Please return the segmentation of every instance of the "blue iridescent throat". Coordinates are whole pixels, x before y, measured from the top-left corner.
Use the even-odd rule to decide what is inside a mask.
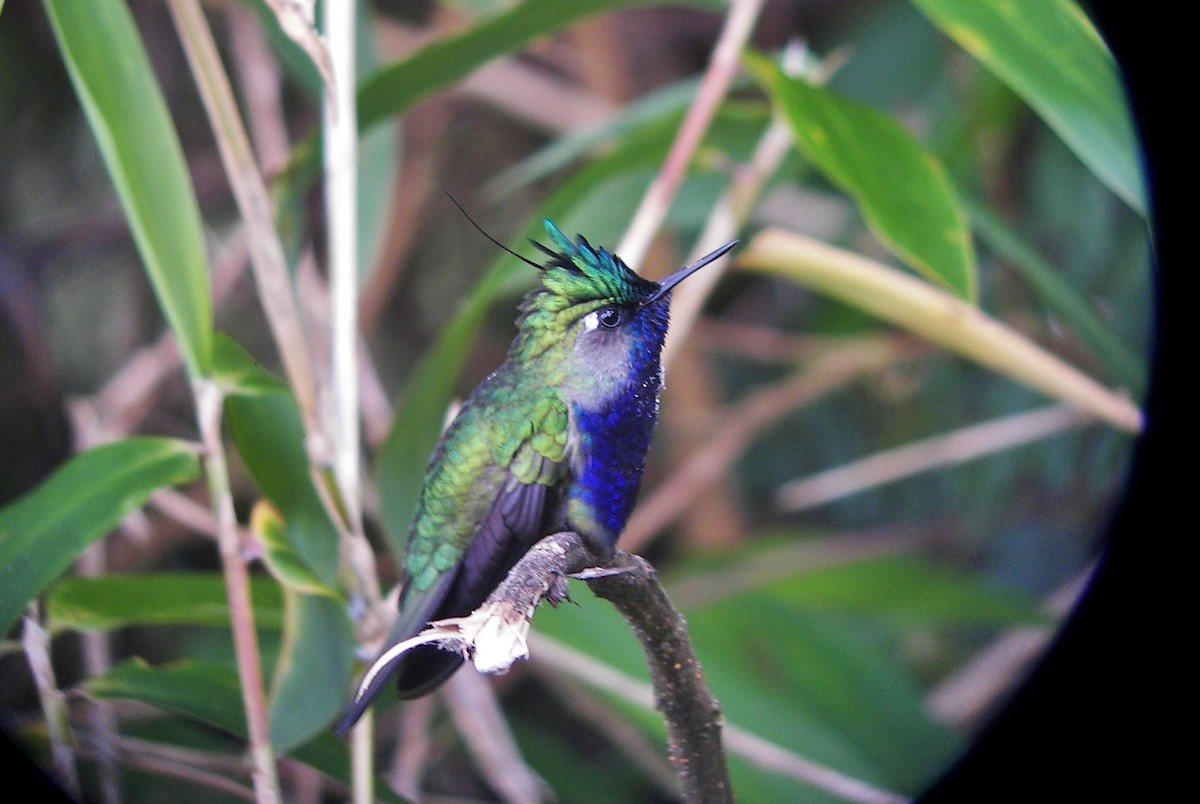
[[[585,464],[571,495],[584,502],[605,532],[604,536],[614,544],[624,527],[636,501],[644,469],[644,458],[652,438],[657,418],[662,381],[660,355],[667,326],[668,297],[642,310],[630,326],[636,328],[631,339],[628,379],[620,391],[601,408],[589,411],[574,405],[575,420],[581,437]]]

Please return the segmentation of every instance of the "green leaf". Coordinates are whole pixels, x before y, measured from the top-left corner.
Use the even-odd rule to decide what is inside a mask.
[[[287,383],[268,371],[232,338],[225,333],[217,332],[215,336],[213,358],[213,376],[226,396],[257,396],[276,393],[286,393],[288,389]]]
[[[1102,39],[1080,8],[1069,0],[912,0],[931,21],[1021,96],[1095,174],[1139,214],[1147,213],[1136,138],[1115,62]]]
[[[277,15],[265,0],[250,0],[246,5],[258,18],[261,30],[268,44],[284,70],[298,88],[312,100],[319,103],[324,93],[324,82],[310,55],[282,29]]]
[[[949,765],[961,745],[952,733],[929,718],[919,687],[867,624],[811,615],[769,595],[756,592],[687,614],[689,628],[708,681],[729,722],[802,755],[873,784],[912,794]]]
[[[859,562],[807,572],[762,587],[763,592],[777,596],[788,604],[817,614],[827,612],[868,615],[906,625],[939,626],[956,623],[984,624],[998,627],[1050,623],[1050,619],[1039,611],[1037,602],[1015,591],[1007,592],[985,586],[970,575],[934,565],[915,557],[903,556]]]
[[[169,438],[137,437],[94,448],[71,459],[33,492],[0,510],[0,632],[7,632],[30,600],[59,575],[93,542],[104,536],[157,489],[189,482],[199,475],[199,464],[193,444]]]
[[[401,158],[401,132],[399,127],[379,127],[361,134],[358,145],[357,236],[360,281],[365,281],[376,264],[386,243],[392,226],[393,202]],[[368,3],[360,2],[357,4],[355,53],[357,75],[362,78],[376,71],[380,65],[374,42],[375,22]]]
[[[979,290],[974,253],[966,216],[943,166],[913,136],[890,116],[797,78],[788,77],[766,59],[748,54],[746,60],[749,68],[765,86],[790,125],[798,148],[814,167],[854,198],[871,230],[903,260],[931,281],[943,286],[961,298],[974,303]]]
[[[185,661],[154,667],[136,658],[115,666],[102,676],[87,681],[84,686],[86,693],[96,698],[137,700],[199,721],[242,739],[246,738],[245,717],[236,669],[215,662]],[[288,752],[291,756],[348,786],[350,763],[346,744],[328,731]],[[385,801],[399,801],[384,781],[377,782],[376,796]]]
[[[251,530],[264,546],[264,560],[273,576],[288,589],[299,593],[320,595],[339,600],[340,596],[338,592],[323,582],[299,554],[289,533],[288,524],[274,507],[269,502],[261,501],[254,506],[251,516]]]
[[[1050,311],[1072,329],[1103,365],[1112,381],[1131,392],[1135,399],[1144,398],[1148,372],[1145,361],[1125,344],[1089,302],[1063,278],[1062,273],[996,215],[981,204],[967,199],[967,204],[981,241],[1016,267],[1033,288]]]
[[[290,393],[273,393],[253,397],[245,396],[227,398],[225,405],[227,422],[237,450],[260,493],[272,503],[286,521],[289,559],[299,562],[310,576],[325,586],[334,586],[339,562],[338,535],[313,487],[299,409]]]
[[[135,575],[112,575],[95,578],[66,578],[51,588],[46,598],[46,609],[52,627],[66,627],[84,630],[109,630],[135,624],[218,626],[228,626],[230,621],[227,596],[223,578],[216,574],[164,573]],[[283,602],[280,585],[270,578],[250,578],[255,624],[264,628],[279,628],[283,623]]]
[[[344,694],[350,689],[355,643],[344,605],[339,599],[304,594],[285,587],[286,617],[283,634],[284,638],[271,687],[270,718],[272,743],[278,752],[285,753],[309,740],[329,725],[344,705]]]
[[[87,695],[104,699],[133,699],[187,716],[234,735],[246,737],[245,717],[239,680],[235,669],[224,664],[187,660],[154,668],[139,657],[116,665],[103,675],[87,681],[84,686]]]
[[[197,203],[181,147],[132,17],[124,0],[44,0],[69,73],[127,217],[135,241],[165,317],[177,339],[189,374],[194,378],[209,372],[212,358],[213,318],[205,244]]]
[[[1136,434],[1143,428],[1143,413],[1123,394],[1113,392],[1017,332],[940,289],[893,268],[792,232],[769,228],[758,232],[740,254],[737,267],[775,275],[797,282],[954,351],[986,367]]]
[[[364,131],[390,117],[401,113],[433,92],[457,82],[490,60],[517,50],[535,38],[548,35],[589,16],[630,6],[648,4],[651,0],[538,0],[518,4],[508,11],[492,17],[462,34],[426,46],[408,59],[384,68],[363,82],[358,89],[359,127]]]

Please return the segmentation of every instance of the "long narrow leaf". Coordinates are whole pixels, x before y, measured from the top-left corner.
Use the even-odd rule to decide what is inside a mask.
[[[1103,182],[1139,214],[1146,215],[1146,206],[1136,138],[1115,62],[1100,36],[1077,5],[1070,0],[912,0],[930,20],[1021,96]]]
[[[197,201],[180,145],[134,22],[124,0],[44,0],[74,86],[122,204],[134,238],[165,317],[179,343],[189,375],[196,378],[210,370],[213,334],[213,315],[205,245]]]
[[[768,89],[791,128],[800,152],[822,173],[854,198],[870,228],[884,243],[921,274],[972,303],[976,301],[978,281],[970,232],[965,214],[944,168],[918,141],[890,116],[797,78],[790,78],[762,57],[750,57],[747,63]]]
[[[313,738],[339,714],[344,703],[342,693],[350,688],[354,641],[344,604],[333,598],[304,594],[285,587],[285,619],[282,645],[271,687],[271,741],[278,752],[285,753]]]
[[[164,438],[138,437],[102,446],[76,456],[31,493],[0,511],[0,634],[12,626],[29,600],[60,574],[93,542],[105,535],[127,515],[140,506],[154,490],[192,481],[199,475],[199,464],[194,446],[182,441]]]
[[[1143,397],[1148,373],[1145,359],[1134,353],[1114,332],[1112,328],[1095,309],[1062,277],[1060,272],[997,216],[981,204],[967,200],[967,204],[981,241],[1009,260],[1032,286],[1048,309],[1073,331],[1103,365],[1113,381],[1126,388],[1137,398]]]
[[[245,720],[236,670],[226,665],[212,662],[186,661],[154,667],[138,658],[116,665],[104,675],[90,680],[84,686],[87,693],[96,698],[137,700],[202,722],[227,733],[244,739],[246,735]],[[328,732],[289,752],[292,757],[345,784],[349,783],[349,764],[345,744]],[[387,786],[379,786],[378,795],[383,801],[399,801]]]
[[[1006,326],[948,294],[899,271],[801,235],[778,229],[769,229],[759,233],[739,257],[738,266],[786,278],[806,285],[908,330],[1127,431],[1139,433],[1143,424],[1142,412],[1124,396],[1116,394]]]
[[[94,578],[67,578],[52,587],[47,596],[46,610],[52,627],[67,627],[85,630],[108,630],[135,624],[221,626],[228,627],[230,622],[228,600],[223,579],[219,574],[177,573],[110,575]],[[280,585],[270,578],[251,578],[251,587],[256,625],[263,628],[279,628],[283,621],[283,605]]]
[[[650,4],[651,0],[538,0],[521,3],[457,36],[427,46],[410,58],[382,69],[360,86],[358,96],[360,129],[364,131],[390,117],[401,113],[432,92],[453,84],[490,60],[514,51],[535,38],[553,33],[588,16],[629,6]]]

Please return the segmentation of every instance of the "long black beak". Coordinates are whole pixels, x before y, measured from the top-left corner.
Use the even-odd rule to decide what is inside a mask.
[[[658,287],[649,297],[642,301],[641,306],[646,306],[656,301],[669,292],[672,288],[697,271],[725,254],[741,241],[734,240],[676,271],[659,282]]]

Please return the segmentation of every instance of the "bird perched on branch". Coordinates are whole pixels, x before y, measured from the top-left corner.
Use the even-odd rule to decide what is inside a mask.
[[[396,656],[392,647],[424,630],[430,621],[465,616],[481,605],[522,555],[544,536],[567,529],[578,533],[598,558],[610,557],[635,502],[659,408],[662,373],[660,357],[667,330],[671,290],[683,279],[727,253],[738,241],[731,242],[657,282],[636,275],[616,254],[590,245],[581,235],[572,241],[548,219],[544,224],[554,249],[531,240],[549,259],[542,265],[514,254],[542,272],[542,287],[530,292],[521,303],[518,330],[503,364],[472,392],[432,454],[407,544],[397,620],[336,730],[344,736],[393,677],[401,699],[426,695],[446,680],[465,661],[459,654],[425,645]]]

